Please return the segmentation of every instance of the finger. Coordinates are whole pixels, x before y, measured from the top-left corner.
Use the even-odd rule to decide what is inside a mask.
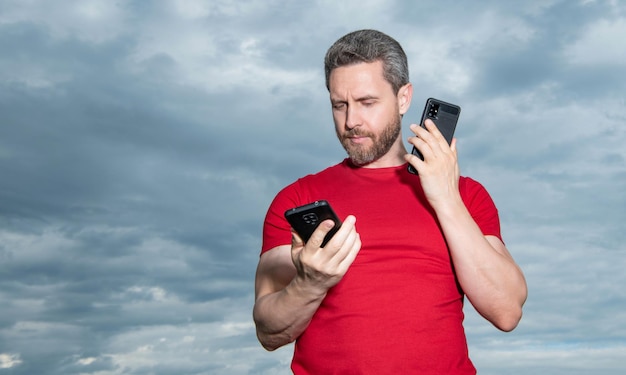
[[[344,220],[340,228],[334,235],[330,242],[326,245],[329,246],[340,247],[346,240],[351,230],[354,230],[354,226],[357,219],[352,215],[348,215]]]
[[[449,146],[447,141],[436,125],[431,119],[426,119],[425,124],[426,130],[428,131],[428,135],[424,135],[426,141],[434,148],[436,147],[440,149],[445,151]]]
[[[429,118],[424,121],[424,126],[430,133],[434,135],[437,134],[441,134],[436,124],[433,120]]]
[[[347,234],[345,238],[341,243],[341,247],[340,251],[336,255],[338,262],[341,262],[349,255],[351,250],[358,239],[360,234],[356,231],[356,227],[353,226]]]
[[[315,248],[320,248],[327,233],[333,228],[335,224],[333,220],[328,219],[321,222],[312,234],[307,243]]]
[[[438,148],[436,139],[429,133],[429,131],[421,127],[416,127],[418,128],[412,130],[416,133],[416,137],[410,137],[407,141],[418,149],[424,158],[424,160],[432,157],[433,151]]]
[[[438,142],[440,138],[444,138],[443,137],[436,126],[432,120],[427,119],[425,123],[425,127],[416,126],[413,130],[417,137],[421,139],[428,144],[434,144]]]
[[[292,228],[291,231],[292,247],[299,246],[303,246],[304,244],[303,240],[301,238],[296,231]]]
[[[431,136],[430,135],[428,131],[422,127],[414,124],[412,124],[409,129],[415,133],[415,137],[409,137],[407,141],[417,147],[421,144],[427,144],[426,139]]]
[[[334,246],[338,246],[339,247],[337,251],[333,256],[333,260],[337,266],[341,266],[341,264],[345,262],[346,258],[354,257],[357,255],[352,255],[353,249],[356,242],[359,241],[359,235],[356,229],[355,222],[356,224],[356,219],[353,215],[349,215],[344,221],[339,231],[335,235],[331,241],[327,246],[327,248]]]
[[[409,128],[413,133],[417,135],[417,132],[416,132],[418,128],[423,128],[417,124],[413,123],[414,124],[410,124]]]
[[[408,153],[404,155],[404,159],[410,164],[419,172],[421,168],[424,163],[419,157],[410,153]]]
[[[435,138],[439,140],[440,139],[445,139],[437,126],[435,122],[430,119],[426,119],[424,123],[426,130]]]
[[[355,227],[356,219],[353,215],[348,215],[344,220],[339,230],[336,232],[331,241],[333,244],[333,246],[337,246],[341,247],[345,242],[348,238],[351,232],[355,232],[356,231]]]
[[[433,143],[429,143],[435,153],[435,156],[439,155],[449,157],[450,154],[456,158],[457,154],[456,149],[456,138],[453,137],[449,144],[447,140],[437,127],[435,123],[430,120],[427,121],[430,122],[427,124]]]
[[[360,235],[355,232],[352,241],[350,241],[349,247],[345,257],[340,261],[339,266],[342,269],[346,269],[353,263],[357,256],[361,248],[361,244]]]

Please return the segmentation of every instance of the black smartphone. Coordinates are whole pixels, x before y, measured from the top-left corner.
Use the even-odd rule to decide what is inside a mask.
[[[284,215],[292,227],[299,235],[305,243],[307,242],[318,225],[325,220],[330,219],[334,221],[335,225],[326,235],[320,247],[324,247],[341,226],[341,222],[327,201],[323,200],[319,200],[308,204],[287,210]]]
[[[449,144],[451,143],[461,110],[459,106],[436,99],[430,97],[426,102],[420,122],[420,126],[424,127],[425,120],[430,118],[436,125],[437,127]],[[424,160],[423,156],[415,146],[414,146],[411,153],[417,156],[422,160]],[[417,174],[417,170],[409,163],[408,168],[409,173]]]

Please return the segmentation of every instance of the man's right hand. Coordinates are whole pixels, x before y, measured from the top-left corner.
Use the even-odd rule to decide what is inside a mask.
[[[326,234],[333,228],[334,224],[332,220],[325,220],[316,229],[305,245],[296,232],[292,231],[292,246],[291,251],[292,259],[297,272],[294,282],[309,292],[324,296],[329,288],[333,287],[341,280],[356,257],[361,247],[360,237],[355,227],[356,219],[353,215],[349,215],[344,221],[339,229],[324,248],[320,247]]]

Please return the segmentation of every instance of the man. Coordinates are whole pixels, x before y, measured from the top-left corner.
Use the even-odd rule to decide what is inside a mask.
[[[413,124],[410,129],[416,134],[408,140],[424,155],[424,161],[406,152],[401,135],[401,120],[411,104],[412,92],[405,53],[395,40],[376,30],[360,30],[342,37],[328,50],[325,60],[326,81],[337,135],[348,155],[346,160],[319,173],[302,178],[280,191],[269,208],[264,224],[262,252],[257,270],[254,315],[259,340],[266,349],[272,350],[296,340],[291,370],[297,374],[476,374],[469,357],[463,326],[463,300],[465,295],[480,314],[504,332],[514,329],[520,320],[527,290],[523,275],[501,240],[497,210],[485,189],[477,182],[459,175],[455,139],[449,146],[432,121],[426,120],[425,129]],[[306,244],[292,230],[282,214],[287,210],[317,200],[328,200],[344,223],[324,248],[320,248],[323,238],[333,225],[331,220],[323,221]],[[407,161],[417,169],[418,176],[407,172]]]

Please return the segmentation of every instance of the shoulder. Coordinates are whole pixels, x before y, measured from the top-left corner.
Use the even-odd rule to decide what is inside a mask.
[[[305,176],[293,182],[280,190],[271,203],[267,211],[264,222],[262,252],[267,251],[274,247],[290,243],[291,239],[290,226],[284,217],[284,213],[288,210],[319,199],[325,199],[327,196],[319,191],[326,189],[340,177],[344,162],[325,169],[317,173]]]
[[[484,188],[482,184],[476,180],[470,177],[465,176],[461,176],[459,180],[459,187],[465,189],[473,190],[480,189],[484,189]]]
[[[351,168],[348,158],[341,162],[332,166],[326,168],[316,173],[307,175],[297,180],[295,183],[303,183],[335,178],[339,176],[344,175],[347,170]]]
[[[306,175],[286,186],[276,195],[278,196],[285,196],[300,197],[312,188],[316,188],[321,185],[335,180],[345,175],[345,171],[350,168],[346,161],[345,161],[329,167],[316,173]]]
[[[467,177],[462,177],[459,182],[459,190],[462,199],[465,205],[473,216],[489,213],[489,215],[497,215],[497,208],[491,196],[483,185],[474,179]]]
[[[467,203],[473,201],[477,199],[483,199],[490,196],[486,188],[479,182],[469,177],[461,176],[459,180],[459,191],[463,199]]]
[[[463,201],[468,210],[475,221],[481,229],[484,235],[492,235],[502,240],[501,236],[498,210],[492,198],[483,185],[474,179],[467,177],[461,177],[459,184],[459,191]]]

